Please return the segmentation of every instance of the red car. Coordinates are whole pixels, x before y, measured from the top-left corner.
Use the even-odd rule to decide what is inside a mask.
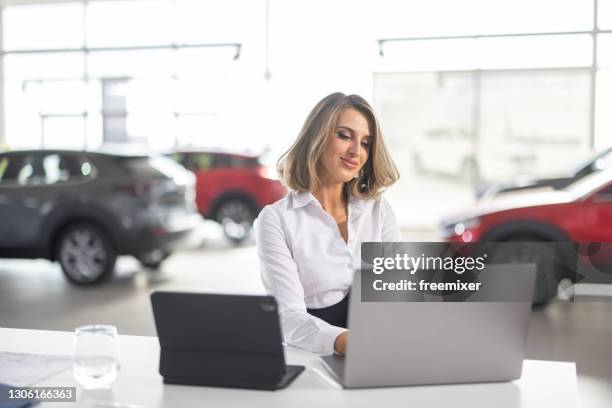
[[[250,232],[254,220],[264,206],[273,203],[286,195],[287,189],[278,181],[268,177],[268,170],[260,161],[259,157],[219,151],[192,150],[173,153],[170,157],[196,174],[196,201],[199,212],[206,218],[214,220],[220,223],[226,236],[233,241],[239,242],[245,239]]]
[[[442,234],[445,241],[462,243],[476,241],[495,242],[561,242],[575,244],[573,248],[578,248],[579,255],[588,255],[590,264],[603,264],[612,265],[609,245],[603,246],[599,243],[612,242],[612,170],[606,170],[585,177],[561,190],[547,188],[504,193],[487,200],[480,201],[472,208],[460,214],[448,218],[442,222]],[[573,280],[571,276],[561,274],[557,271],[539,271],[536,292],[541,300],[547,300],[556,294],[559,282],[564,279]],[[523,252],[515,256],[525,261],[538,262],[539,255],[533,245],[526,244],[521,247]],[[593,244],[607,248],[593,253]],[[561,256],[569,256],[564,249]],[[571,265],[573,261],[563,260]],[[580,249],[587,248],[587,253]]]

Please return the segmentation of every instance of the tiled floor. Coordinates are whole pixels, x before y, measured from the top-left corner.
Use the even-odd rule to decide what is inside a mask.
[[[94,288],[78,288],[66,283],[57,265],[42,261],[0,260],[0,326],[38,329],[71,330],[80,325],[94,323],[107,323],[115,325],[122,334],[156,335],[149,300],[150,291],[160,289],[171,289],[234,293],[259,293],[263,291],[257,269],[257,256],[252,242],[237,248],[232,248],[220,238],[205,240],[202,248],[170,257],[160,272],[152,273],[140,269],[137,263],[130,258],[121,259],[116,277],[102,286]],[[534,311],[531,318],[526,357],[533,359],[573,361],[577,363],[580,396],[584,407],[602,408],[612,406],[612,303],[611,288],[596,288],[602,296],[593,301],[586,297],[574,303],[556,302]]]

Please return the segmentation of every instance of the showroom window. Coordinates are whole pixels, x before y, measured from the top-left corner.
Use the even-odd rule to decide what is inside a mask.
[[[452,12],[438,18],[427,14],[435,8],[404,14],[396,7],[381,8],[387,23],[382,31],[387,36],[379,39],[379,59],[374,81],[375,104],[380,108],[384,129],[391,139],[390,143],[404,149],[406,157],[416,159],[416,165],[442,173],[468,178],[474,170],[478,179],[501,179],[522,174],[547,175],[562,173],[569,162],[589,155],[593,148],[606,143],[610,133],[610,116],[603,113],[612,109],[608,82],[612,45],[612,33],[601,32],[595,27],[593,2],[571,1],[561,3],[550,1],[534,2],[488,2],[473,0],[454,5],[438,1],[448,11],[456,7],[456,15],[470,7],[480,9],[477,18],[450,23]],[[434,161],[432,150],[435,144],[431,136],[442,129],[455,134],[469,128],[469,143],[456,143],[457,148],[444,153],[437,149],[438,155]],[[610,6],[610,0],[602,0],[598,11],[603,14]],[[607,19],[599,14],[599,29],[605,28]],[[434,24],[428,28],[419,26],[425,21]],[[407,19],[401,22],[398,15]]]
[[[103,144],[134,143],[154,150],[167,149],[177,145],[209,138],[219,132],[219,116],[226,105],[220,108],[218,102],[226,100],[232,92],[228,89],[234,70],[248,63],[249,58],[238,59],[244,38],[258,38],[261,20],[252,18],[263,3],[234,0],[221,3],[181,0],[147,0],[143,1],[98,1],[4,6],[3,11],[5,128],[4,143],[11,147],[94,148]],[[235,13],[240,8],[246,13]]]

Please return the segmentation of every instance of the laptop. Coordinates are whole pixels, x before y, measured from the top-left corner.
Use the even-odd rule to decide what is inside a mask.
[[[349,304],[348,324],[350,331],[346,354],[342,356],[336,355],[322,357],[323,364],[344,388],[353,388],[508,381],[520,378],[537,267],[533,264],[488,265],[487,270],[495,279],[492,291],[499,294],[502,288],[507,297],[506,301],[492,302],[474,298],[469,302],[360,302],[361,286],[360,271],[356,272]],[[487,296],[485,291],[474,296]]]
[[[270,296],[231,295],[156,291],[151,296],[154,317],[161,348],[159,371],[165,383],[274,390],[286,387],[304,370],[304,366],[286,365],[276,301]]]

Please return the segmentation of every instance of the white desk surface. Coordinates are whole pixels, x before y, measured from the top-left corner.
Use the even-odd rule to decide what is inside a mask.
[[[120,339],[121,355],[121,370],[118,379],[108,391],[77,391],[77,407],[96,406],[95,401],[112,401],[124,404],[135,404],[147,407],[297,407],[437,407],[470,408],[485,407],[489,408],[548,407],[561,408],[577,406],[577,383],[575,363],[525,360],[521,379],[514,382],[479,384],[430,386],[417,386],[352,390],[344,390],[332,380],[323,367],[317,355],[290,347],[286,347],[286,363],[305,365],[307,369],[286,389],[277,391],[266,391],[171,385],[164,385],[158,372],[159,346],[157,338],[121,335]],[[27,330],[0,328],[0,351],[71,356],[73,343],[73,332]],[[70,369],[36,385],[45,386],[77,386]],[[52,402],[42,406],[55,408],[75,406],[75,403],[64,403]]]

